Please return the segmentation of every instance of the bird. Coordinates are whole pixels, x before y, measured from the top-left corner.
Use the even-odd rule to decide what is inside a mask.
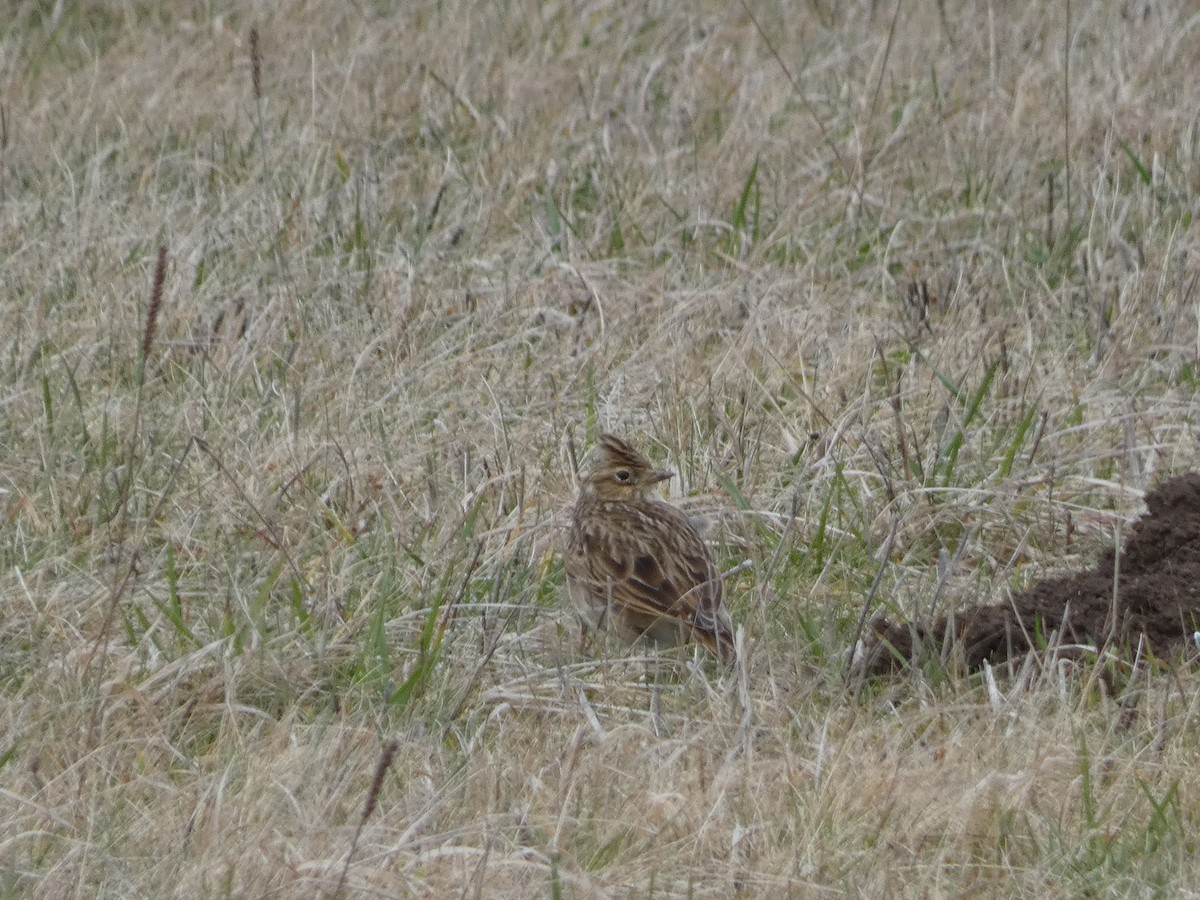
[[[609,629],[628,641],[646,640],[666,648],[697,640],[727,665],[737,661],[732,621],[724,605],[721,576],[698,529],[680,509],[650,495],[656,486],[676,474],[668,470],[657,470],[639,453],[617,435],[605,434],[598,439],[598,464],[581,478],[580,492],[572,507],[565,559],[568,594],[584,625],[597,630]]]

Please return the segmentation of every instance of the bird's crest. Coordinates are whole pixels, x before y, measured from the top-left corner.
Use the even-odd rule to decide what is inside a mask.
[[[604,434],[599,439],[598,447],[601,457],[602,464],[606,466],[624,466],[634,469],[650,469],[651,465],[645,458],[626,442],[617,436],[610,434]]]

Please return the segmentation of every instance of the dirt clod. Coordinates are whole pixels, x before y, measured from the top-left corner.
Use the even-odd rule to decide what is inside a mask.
[[[1074,575],[1048,579],[1007,601],[964,610],[929,623],[900,624],[881,617],[874,620],[861,664],[866,672],[879,675],[924,652],[940,652],[956,644],[967,667],[974,670],[986,662],[995,664],[1027,652],[1054,632],[1060,643],[1131,646],[1143,636],[1158,655],[1177,652],[1200,627],[1200,472],[1172,478],[1145,496],[1148,512],[1135,524],[1117,560],[1114,550],[1107,551],[1092,569]],[[1114,607],[1114,569],[1118,588]]]

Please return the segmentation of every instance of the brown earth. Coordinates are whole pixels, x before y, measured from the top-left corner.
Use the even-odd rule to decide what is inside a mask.
[[[881,617],[873,621],[861,665],[867,673],[880,674],[900,667],[899,659],[910,660],[923,654],[957,650],[969,670],[1004,661],[1044,644],[1047,636],[1057,632],[1057,643],[1132,646],[1143,635],[1158,656],[1179,651],[1200,627],[1200,473],[1191,473],[1168,480],[1145,497],[1148,511],[1133,527],[1118,560],[1110,549],[1091,570],[1042,582],[1008,601],[960,611],[932,623],[899,624]],[[1119,570],[1115,623],[1113,617],[1114,567]]]

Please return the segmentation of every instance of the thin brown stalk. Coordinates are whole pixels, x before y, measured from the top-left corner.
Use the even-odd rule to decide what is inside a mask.
[[[261,73],[261,59],[258,30],[255,26],[250,32],[249,37],[251,62],[252,84],[255,100],[260,102],[262,98]]]
[[[267,155],[265,143],[264,104],[262,86],[262,56],[258,28],[252,27],[249,36],[252,88],[256,109],[262,167],[264,178],[267,172]]]
[[[5,160],[7,156],[8,138],[6,107],[0,103],[0,205],[4,202],[6,195],[5,168]]]
[[[355,853],[365,825],[375,810],[382,788],[384,779],[398,749],[399,743],[396,739],[392,739],[385,745],[381,754],[370,786],[368,790],[366,801],[348,853],[336,886],[331,897],[336,898],[342,895],[351,862]]]
[[[146,317],[141,350],[141,360],[139,376],[139,388],[144,381],[146,364],[150,354],[157,329],[157,323],[161,308],[167,261],[167,248],[164,244],[159,246],[150,302]]]

